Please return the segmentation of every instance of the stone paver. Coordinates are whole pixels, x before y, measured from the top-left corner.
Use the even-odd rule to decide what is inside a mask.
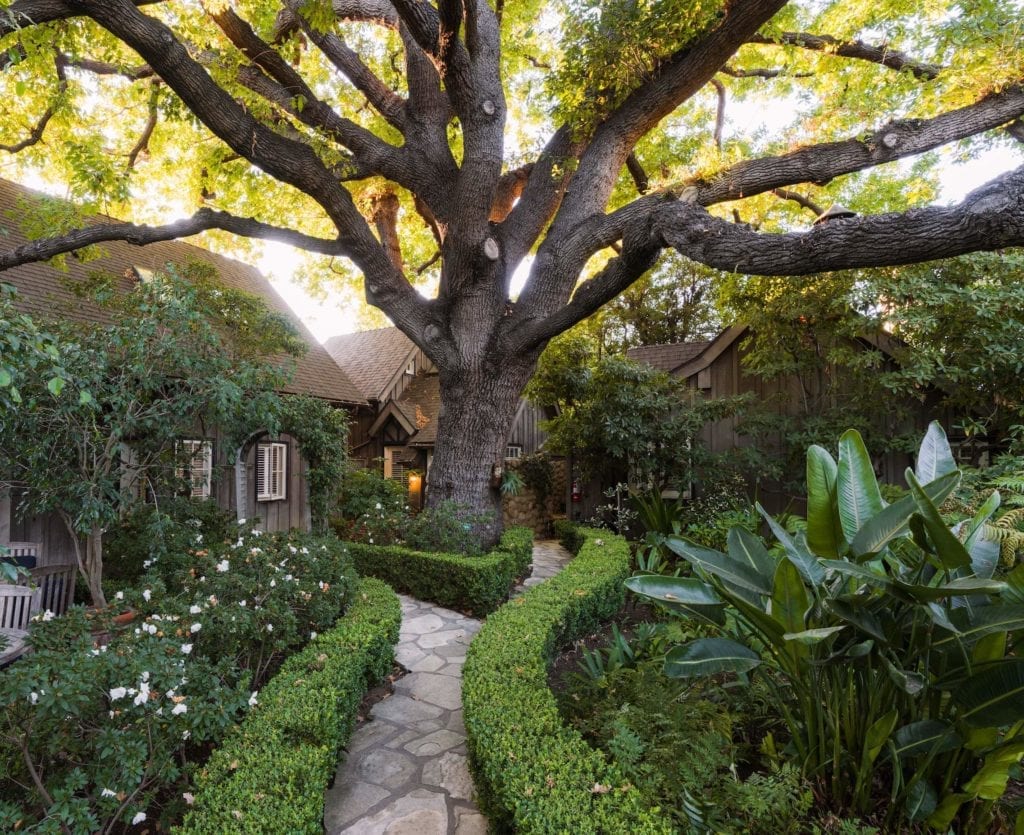
[[[462,668],[470,641],[480,628],[481,622],[441,607],[401,595],[403,618],[395,659],[410,672],[395,683],[395,693],[375,704],[369,720],[356,730],[326,798],[324,825],[328,835],[486,835],[488,822],[473,804],[473,786],[467,762],[461,695]],[[571,557],[556,541],[535,542],[532,574],[514,593],[556,575]]]

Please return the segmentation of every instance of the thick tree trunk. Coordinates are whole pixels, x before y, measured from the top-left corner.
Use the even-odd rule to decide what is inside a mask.
[[[524,358],[516,358],[508,361],[483,363],[479,368],[440,371],[441,407],[436,445],[427,483],[427,503],[430,508],[452,501],[460,513],[469,517],[484,547],[490,547],[498,541],[502,531],[500,480],[503,470],[505,450],[522,391],[532,373],[535,363]]]
[[[93,604],[96,608],[105,608],[107,604],[101,582],[103,573],[103,529],[95,525],[86,536],[85,563],[86,570],[85,577]]]

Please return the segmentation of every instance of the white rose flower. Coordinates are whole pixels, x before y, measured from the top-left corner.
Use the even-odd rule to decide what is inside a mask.
[[[189,610],[190,614],[194,615],[199,614],[203,611],[201,606],[197,605],[192,605]]]
[[[116,797],[116,793],[108,788],[103,788],[101,791],[101,797],[106,798],[111,798]]]
[[[258,704],[258,700],[257,696],[259,691],[253,691],[250,696],[248,702],[248,706],[253,707]]]
[[[266,626],[266,631],[268,632],[272,632],[274,627],[273,628],[273,624],[268,623]]]
[[[228,571],[230,567],[230,562],[226,559],[222,559],[216,566],[216,570],[221,573],[224,573]]]
[[[124,595],[123,591],[117,591],[115,595],[115,599],[119,601],[124,599]]]
[[[190,628],[190,632],[194,634],[201,630],[202,624],[197,622],[192,624]]]
[[[151,595],[152,593],[150,589],[146,589],[141,593],[145,601],[148,602],[151,600]]]
[[[109,697],[111,701],[116,701],[123,698],[127,695],[127,689],[124,687],[117,687],[109,690]]]
[[[38,704],[39,694],[36,692],[31,692],[29,696],[29,700],[32,705]]]
[[[132,818],[132,825],[137,825],[145,821],[147,817],[145,812],[139,812]]]
[[[182,702],[175,705],[171,711],[171,715],[179,715],[183,714],[187,712],[187,708],[186,703]]]
[[[193,648],[193,644],[189,643],[181,645],[181,652],[186,655],[190,654]]]

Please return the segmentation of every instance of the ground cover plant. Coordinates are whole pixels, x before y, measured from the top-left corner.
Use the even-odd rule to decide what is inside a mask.
[[[161,826],[179,819],[191,798],[190,785],[197,765],[245,712],[259,703],[259,693],[287,655],[332,626],[352,599],[356,578],[348,552],[336,538],[301,534],[268,534],[236,522],[227,538],[218,538],[200,518],[179,520],[168,548],[154,548],[135,585],[113,592],[113,602],[133,610],[136,618],[117,632],[106,614],[94,616],[77,606],[62,618],[42,618],[31,627],[32,652],[0,674],[0,785],[0,830],[35,828],[39,831],[115,831],[132,822],[160,821]],[[96,629],[113,634],[107,647],[95,646]],[[223,531],[223,519],[213,515],[211,529]]]
[[[1014,826],[998,803],[1024,752],[1020,718],[1024,715],[1024,661],[1016,656],[1014,640],[1024,626],[1024,568],[1017,566],[998,580],[999,542],[984,536],[985,524],[999,506],[999,494],[993,492],[973,517],[950,529],[937,508],[962,479],[941,429],[933,423],[920,448],[916,470],[906,472],[910,493],[888,505],[882,497],[861,438],[851,430],[840,439],[838,463],[820,446],[809,449],[807,530],[794,536],[764,513],[777,544],[770,551],[758,537],[739,527],[731,531],[725,554],[675,536],[666,543],[694,570],[691,577],[635,576],[626,585],[682,618],[700,623],[710,632],[669,650],[663,668],[668,677],[684,680],[727,674],[763,681],[786,732],[766,735],[763,745],[797,766],[830,810],[863,818],[888,829],[922,825],[942,831],[982,832]]]

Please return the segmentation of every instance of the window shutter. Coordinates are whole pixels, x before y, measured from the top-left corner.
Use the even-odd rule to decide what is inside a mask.
[[[256,492],[258,501],[267,501],[270,497],[268,490],[268,466],[270,453],[268,444],[258,444],[256,451]]]
[[[256,470],[256,483],[257,501],[267,501],[282,500],[286,498],[287,456],[287,445],[282,443],[267,443],[257,445]]]
[[[286,475],[287,447],[283,444],[275,444],[272,446],[273,454],[273,465],[274,481],[272,489],[273,498],[283,500],[286,496]]]

